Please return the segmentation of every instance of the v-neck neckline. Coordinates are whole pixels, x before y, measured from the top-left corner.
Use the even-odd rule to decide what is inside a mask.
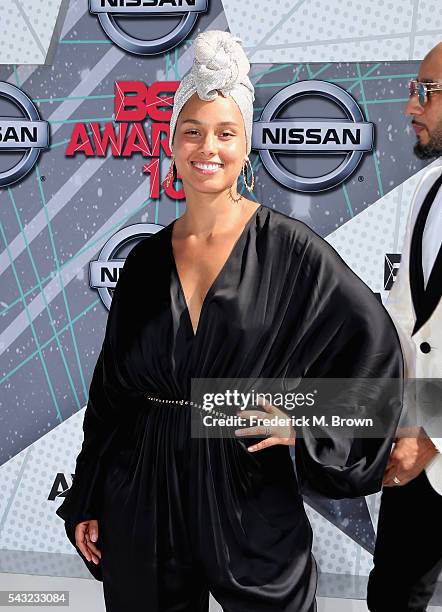
[[[231,260],[239,244],[263,207],[261,203],[255,210],[245,224],[243,229],[233,245],[232,249],[208,289],[202,302],[199,314],[196,330],[194,329],[188,305],[177,267],[173,250],[172,237],[173,227],[177,219],[173,220],[169,225],[169,237],[170,253],[173,267],[173,271],[175,275],[179,289],[180,297],[184,305],[184,309],[189,327],[194,341],[198,335],[201,325],[202,318],[204,313],[206,304],[210,296],[223,274],[228,264]]]

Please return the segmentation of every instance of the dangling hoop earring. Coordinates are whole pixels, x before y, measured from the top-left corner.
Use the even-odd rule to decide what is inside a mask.
[[[249,192],[252,192],[254,185],[254,174],[252,165],[249,158],[246,158],[245,163],[244,163],[242,168],[243,180],[245,185]],[[250,168],[251,177],[252,177],[250,186],[247,182],[247,179],[245,169],[247,167],[247,163],[249,164]]]
[[[231,185],[228,191],[230,199],[235,203],[237,203],[242,199],[242,195],[240,193],[237,198],[234,197],[231,190],[233,185]]]
[[[176,177],[176,172],[175,159],[173,155],[172,157],[172,161],[163,183],[168,189],[170,185]]]

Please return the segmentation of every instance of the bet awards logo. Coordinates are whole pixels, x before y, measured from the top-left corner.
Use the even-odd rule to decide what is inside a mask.
[[[208,9],[208,0],[89,0],[89,12],[97,15],[101,26],[108,37],[121,48],[132,53],[142,55],[151,55],[163,53],[170,50],[185,40],[189,35],[195,25],[200,13],[205,13]],[[162,36],[158,36],[158,17],[176,17],[180,19],[172,31]],[[128,33],[126,23],[124,30],[117,22],[118,17],[132,18],[143,32],[137,36]]]
[[[91,288],[96,288],[103,303],[109,311],[112,299],[111,290],[115,288],[120,272],[124,265],[125,258],[119,258],[118,255],[128,244],[136,242],[161,230],[165,226],[147,223],[141,223],[129,226],[122,229],[115,234],[105,243],[100,252],[97,260],[90,262],[89,275],[89,284]]]
[[[258,121],[254,122],[252,136],[252,148],[258,151],[263,164],[272,177],[281,184],[295,191],[308,192],[315,192],[329,189],[343,182],[355,171],[361,160],[364,153],[373,150],[374,128],[373,124],[365,121],[359,106],[349,93],[336,85],[320,80],[306,80],[290,85],[281,90],[266,104]],[[287,113],[286,108],[293,105],[294,111]],[[332,115],[328,118],[326,113],[332,106]],[[316,116],[312,116],[313,110]]]
[[[0,82],[0,98],[12,103],[19,109],[21,116],[0,116],[0,155],[7,164],[7,169],[0,171],[0,187],[8,186],[22,179],[33,167],[37,161],[41,150],[49,147],[49,124],[41,119],[35,105],[21,89],[6,82]],[[22,154],[19,160],[11,166],[11,155]]]

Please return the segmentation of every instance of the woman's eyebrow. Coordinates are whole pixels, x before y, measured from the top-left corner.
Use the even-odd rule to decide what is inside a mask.
[[[204,125],[204,122],[194,119],[186,119],[182,121],[183,125],[185,123],[193,123],[199,125]],[[233,121],[222,121],[217,124],[219,126],[233,125],[231,126],[239,127],[237,123]]]

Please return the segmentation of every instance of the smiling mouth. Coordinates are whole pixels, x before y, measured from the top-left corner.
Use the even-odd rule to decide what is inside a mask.
[[[200,168],[211,169],[215,169],[220,168],[224,166],[224,164],[211,162],[198,162],[192,161],[191,163],[192,165]]]
[[[220,171],[224,166],[224,164],[213,163],[197,162],[192,161],[191,164],[196,170],[196,171],[200,173],[209,175],[214,174]]]

